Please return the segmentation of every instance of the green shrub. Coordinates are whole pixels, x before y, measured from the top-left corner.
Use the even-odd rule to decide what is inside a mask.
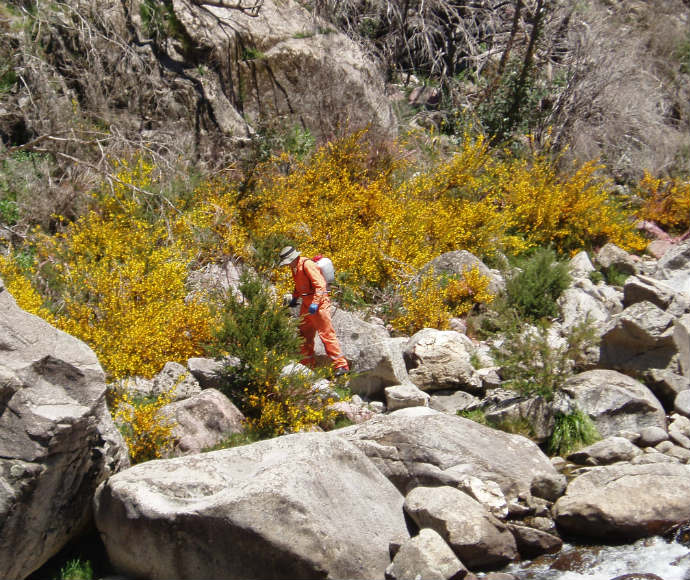
[[[570,283],[570,276],[567,263],[557,261],[555,254],[552,250],[540,248],[521,264],[521,271],[509,279],[506,284],[506,292],[509,305],[515,308],[524,317],[534,321],[544,318],[558,316],[559,310],[557,300]]]
[[[19,209],[17,203],[13,199],[0,199],[0,220],[10,226],[14,225],[18,222],[19,218]]]
[[[607,284],[613,286],[623,286],[626,280],[631,274],[623,272],[614,265],[613,265],[603,270],[603,275],[605,279]]]
[[[548,454],[564,456],[580,448],[591,444],[601,439],[597,429],[590,417],[581,410],[577,409],[569,414],[558,414],[555,419],[555,423],[554,430],[547,444]]]
[[[67,562],[60,570],[60,580],[92,580],[93,574],[92,566],[89,560],[83,562],[78,557]]]
[[[525,325],[510,330],[503,335],[503,339],[491,348],[496,361],[501,367],[501,374],[508,386],[527,396],[541,396],[550,401],[554,394],[576,370],[580,369],[588,349],[596,344],[596,333],[588,318],[581,323],[573,326],[565,337],[565,343],[559,346],[550,345],[548,328],[545,324],[534,327]]]
[[[535,431],[531,422],[526,417],[506,417],[499,421],[493,421],[489,420],[488,424],[497,429],[508,433],[521,435],[527,438],[533,438],[535,435]]]
[[[488,422],[485,413],[482,409],[475,409],[471,410],[458,410],[457,413],[458,416],[465,418],[484,425],[488,425]]]
[[[224,393],[236,403],[245,414],[251,411],[247,402],[253,388],[276,381],[282,368],[290,362],[299,358],[300,341],[298,336],[297,321],[291,317],[289,310],[278,304],[273,298],[267,285],[257,277],[244,273],[241,277],[239,287],[242,298],[238,299],[234,296],[229,296],[220,315],[220,326],[214,333],[214,341],[210,349],[212,353],[221,356],[229,354],[240,359],[240,364],[236,366],[230,364],[225,366],[222,371]]]
[[[232,354],[240,359],[239,365],[226,364],[220,373],[222,380],[221,389],[240,409],[247,419],[248,427],[263,438],[309,429],[318,426],[331,427],[337,414],[328,407],[334,400],[313,389],[312,382],[320,375],[327,375],[328,370],[305,374],[300,371],[284,374],[282,369],[299,358],[300,341],[296,321],[287,309],[276,302],[268,286],[256,276],[245,274],[241,277],[239,288],[243,298],[232,297],[226,302],[219,329],[215,332],[215,342],[211,349],[218,355]]]

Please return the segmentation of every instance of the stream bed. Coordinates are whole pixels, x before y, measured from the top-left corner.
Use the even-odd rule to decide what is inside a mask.
[[[576,546],[565,544],[558,554],[513,564],[503,570],[513,575],[520,580],[610,580],[626,574],[647,575],[651,579],[656,576],[664,580],[690,580],[690,548],[679,542],[666,540],[660,537],[653,537],[640,540],[634,543],[616,546]]]

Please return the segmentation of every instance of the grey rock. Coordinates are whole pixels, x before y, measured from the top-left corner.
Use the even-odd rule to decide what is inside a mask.
[[[641,378],[662,404],[667,412],[673,411],[675,399],[680,392],[690,388],[690,378],[681,375],[672,371],[663,369],[649,369],[640,373]]]
[[[496,296],[505,289],[505,281],[499,272],[490,269],[478,258],[471,253],[465,250],[458,250],[445,253],[435,258],[421,268],[422,273],[426,272],[432,269],[436,275],[444,274],[451,275],[460,275],[475,268],[484,276],[489,279],[489,283],[488,290]]]
[[[634,274],[636,271],[636,260],[629,254],[613,243],[607,243],[596,253],[596,260],[599,265],[606,269],[614,267],[622,273],[629,274]]]
[[[637,443],[640,447],[653,447],[662,442],[668,440],[668,432],[660,427],[652,426],[641,429],[640,433],[640,437]]]
[[[508,529],[514,536],[519,553],[522,559],[532,559],[540,555],[545,554],[556,553],[561,549],[563,542],[558,536],[525,525],[521,525],[508,522],[506,525]]]
[[[153,382],[152,395],[159,396],[165,393],[169,393],[173,401],[185,399],[197,395],[201,392],[201,387],[190,371],[182,365],[172,361],[166,363],[161,371],[154,377]]]
[[[690,470],[684,465],[660,463],[640,465],[620,464],[595,468],[571,481],[565,495],[554,504],[553,513],[559,529],[568,534],[609,540],[639,538],[660,534],[672,526],[690,519],[690,503],[686,500],[690,493]]]
[[[348,385],[352,392],[367,397],[383,398],[385,387],[410,382],[402,355],[403,348],[408,339],[403,337],[391,338],[385,327],[379,324],[364,320],[355,314],[335,307],[332,313],[332,322],[344,356],[349,362],[353,374]],[[318,363],[329,364],[323,345],[317,335],[315,342],[315,353]]]
[[[405,494],[417,485],[457,485],[462,474],[497,483],[508,501],[533,490],[543,493],[547,499],[556,499],[565,489],[565,478],[555,470],[548,459],[535,443],[523,437],[502,432],[479,424],[470,420],[419,407],[397,411],[389,415],[378,416],[363,424],[338,430],[336,434],[353,442],[365,452],[385,475]],[[445,470],[456,467],[452,475]]]
[[[621,431],[633,431],[639,433],[643,428],[654,426],[666,429],[666,417],[664,409],[648,388],[638,381],[617,371],[607,370],[591,370],[574,376],[566,381],[563,391],[572,397],[578,407],[592,418],[601,436],[617,435]]]
[[[454,415],[461,411],[471,408],[477,408],[482,400],[477,397],[463,391],[435,391],[430,397],[429,406],[433,409],[446,413]]]
[[[584,251],[580,251],[570,259],[569,264],[570,273],[573,278],[588,278],[591,273],[595,271],[595,268],[590,259],[588,253]]]
[[[672,444],[664,453],[669,457],[675,459],[679,462],[685,464],[690,463],[690,449],[682,446]]]
[[[671,279],[679,273],[690,271],[690,239],[675,245],[658,260],[655,276],[660,279]]]
[[[633,458],[630,463],[634,465],[638,465],[656,463],[681,463],[680,460],[664,453],[661,453],[655,450],[651,450],[650,452],[646,452]]]
[[[614,316],[607,326],[602,336],[600,348],[600,363],[602,367],[630,372],[647,370],[651,368],[666,369],[676,372],[675,360],[681,347],[676,338],[676,323],[673,317],[650,302],[645,301],[633,304],[621,313]]]
[[[522,420],[527,421],[533,430],[532,437],[538,444],[547,440],[553,432],[555,421],[555,415],[553,407],[542,397],[535,397],[525,398],[521,397],[497,404],[485,407],[487,420],[494,424]]]
[[[643,452],[627,439],[622,437],[612,436],[597,442],[568,455],[567,459],[574,463],[582,465],[606,465],[623,461],[629,462],[636,456]]]
[[[557,302],[561,311],[561,315],[564,328],[571,328],[575,325],[580,323],[586,319],[597,329],[603,329],[606,323],[611,317],[611,313],[608,309],[606,304],[599,299],[580,287],[571,286],[562,293]]]
[[[206,10],[193,4],[175,3],[175,15],[184,31],[199,45],[198,50],[214,54],[216,58],[231,61],[235,69],[231,81],[234,85],[248,87],[242,96],[242,111],[250,124],[256,125],[261,118],[282,118],[286,125],[302,123],[317,137],[334,128],[336,110],[347,116],[352,126],[372,125],[385,132],[393,127],[392,109],[386,98],[383,76],[354,42],[341,33],[331,30],[326,34],[319,31],[319,27],[326,27],[327,23],[314,18],[310,12],[295,2],[275,2],[269,0],[263,2],[259,11],[239,10],[218,5]],[[242,116],[212,71],[202,74],[191,72],[201,85],[217,120],[230,133],[243,134]],[[237,59],[248,40],[259,56],[249,59]],[[228,22],[243,34],[228,34],[222,23]]]
[[[404,509],[420,528],[428,527],[439,533],[465,565],[471,569],[500,567],[517,558],[518,554],[515,539],[503,523],[492,515],[479,503],[463,492],[452,487],[442,486],[433,488],[419,487],[412,490],[405,498]]]
[[[225,366],[239,366],[240,360],[235,357],[226,357],[222,359],[215,359],[199,357],[194,357],[187,360],[187,368],[192,375],[197,381],[202,389],[211,388],[219,389],[222,385],[222,380],[219,374]]]
[[[43,320],[20,309],[0,280],[0,425],[0,578],[24,578],[40,567],[85,529],[91,520],[90,502],[97,486],[112,474],[129,466],[127,449],[109,414],[105,400],[106,391],[105,376],[94,352],[83,342],[53,327]]]
[[[678,393],[674,401],[674,410],[678,413],[686,417],[690,417],[690,389],[686,389]]]
[[[237,434],[243,431],[245,418],[237,408],[225,395],[214,389],[206,389],[199,394],[187,399],[171,403],[161,408],[160,412],[170,418],[174,424],[172,433],[173,445],[168,456],[172,457],[197,453],[216,445],[232,434]]]
[[[434,580],[460,580],[466,576],[468,571],[441,536],[435,531],[429,528],[422,528],[417,536],[413,537],[402,543],[393,560],[386,570],[386,578],[390,580],[415,580],[419,578]]]
[[[482,383],[471,363],[473,344],[469,338],[454,331],[444,331],[427,328],[421,330],[411,337],[404,350],[403,355],[410,380],[423,390],[428,391],[450,389],[464,390],[473,394],[480,394],[482,390]]]
[[[366,421],[372,418],[377,412],[368,405],[366,404],[358,404],[351,400],[352,401],[338,401],[328,406],[328,408],[345,417],[353,423],[358,424]]]
[[[467,494],[481,504],[495,516],[501,519],[505,519],[508,515],[508,505],[504,495],[500,487],[497,483],[488,480],[484,481],[476,477],[465,475],[463,468],[452,467],[445,471],[450,474],[457,474],[458,480],[456,487],[461,491]]]
[[[187,285],[190,289],[190,293],[188,299],[192,297],[203,297],[209,293],[219,295],[225,298],[233,297],[237,298],[241,298],[239,287],[241,275],[241,268],[231,260],[227,260],[222,263],[209,263],[198,269],[190,272],[187,279]]]
[[[416,385],[410,383],[403,385],[398,385],[387,387],[385,389],[386,404],[389,411],[393,411],[407,407],[428,406],[429,404],[430,395],[419,389]]]
[[[95,520],[113,565],[128,576],[159,578],[314,578],[381,578],[390,561],[388,546],[391,539],[408,537],[403,515],[403,497],[357,448],[336,436],[322,433],[298,433],[226,450],[144,463],[111,478],[100,488],[95,501]]]
[[[685,313],[690,306],[687,296],[680,294],[673,288],[661,281],[648,276],[638,275],[627,278],[623,288],[624,298],[624,306],[627,307],[640,302],[649,302],[672,315],[673,316],[680,316]]]

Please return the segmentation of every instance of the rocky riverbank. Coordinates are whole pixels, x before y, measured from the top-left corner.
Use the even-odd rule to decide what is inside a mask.
[[[166,381],[177,383],[179,401],[168,411],[178,419],[176,456],[127,468],[124,445],[105,408],[106,385],[98,361],[84,344],[20,310],[6,290],[1,290],[0,365],[2,376],[0,427],[3,535],[0,545],[0,571],[4,577],[26,577],[82,530],[92,515],[114,567],[131,577],[240,578],[463,578],[561,551],[564,541],[580,540],[610,544],[657,536],[690,519],[690,294],[690,241],[671,247],[661,259],[632,257],[608,245],[592,258],[580,253],[571,260],[572,283],[560,300],[561,315],[552,328],[553,347],[576,321],[588,317],[596,323],[601,340],[599,350],[587,354],[587,369],[572,376],[552,399],[525,396],[507,389],[489,348],[459,331],[424,330],[410,337],[393,337],[382,324],[339,309],[332,319],[355,374],[352,399],[336,404],[355,424],[330,432],[297,433],[240,447],[204,453],[198,452],[242,427],[238,410],[214,388],[214,361],[190,360],[187,367],[171,364],[154,380],[132,382],[140,392],[165,389]],[[602,440],[566,456],[548,458],[541,445],[552,434],[557,414],[577,408],[594,422]],[[528,420],[535,427],[532,440],[460,417],[458,411],[479,410],[487,416]],[[591,281],[592,263],[628,268],[630,275],[621,288]],[[442,256],[446,269],[462,268],[472,256],[461,252]],[[500,288],[500,273],[486,269]]]

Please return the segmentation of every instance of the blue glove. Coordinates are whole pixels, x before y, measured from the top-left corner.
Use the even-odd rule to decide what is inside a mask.
[[[309,314],[316,314],[319,308],[319,305],[315,303],[311,303],[309,307]]]

